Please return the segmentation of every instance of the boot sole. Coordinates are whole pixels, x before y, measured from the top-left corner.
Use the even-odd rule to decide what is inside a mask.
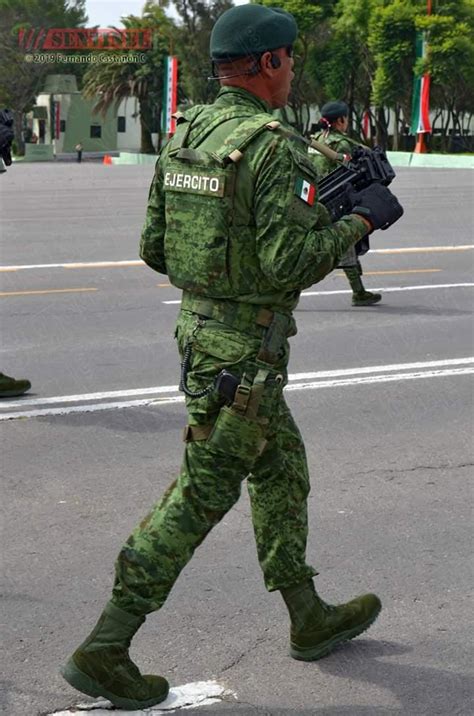
[[[0,391],[0,397],[17,397],[22,395],[29,390],[31,386],[24,389],[19,390],[15,389]]]
[[[140,710],[160,703],[166,699],[168,695],[169,689],[161,695],[147,700],[140,701],[118,696],[110,692],[90,677],[77,668],[71,658],[60,671],[61,674],[66,681],[77,690],[90,696],[95,697],[103,697],[109,700],[115,706],[130,710]]]
[[[363,307],[370,306],[378,304],[381,300],[382,299],[378,299],[376,300],[372,300],[365,302],[353,302],[352,305],[354,307]]]
[[[370,619],[354,628],[341,633],[315,647],[299,648],[291,644],[290,647],[290,653],[291,657],[297,660],[310,661],[314,661],[326,656],[339,644],[350,640],[356,637],[368,629],[376,620],[381,610],[380,608]]]

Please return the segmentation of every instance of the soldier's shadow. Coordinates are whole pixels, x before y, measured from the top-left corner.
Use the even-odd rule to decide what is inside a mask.
[[[410,714],[418,716],[444,716],[449,713],[462,715],[472,713],[471,708],[474,685],[474,679],[465,673],[414,664],[412,658],[410,664],[392,663],[388,658],[413,652],[412,648],[393,642],[359,639],[338,649],[329,657],[317,662],[319,670],[324,673],[377,686],[381,689],[389,689],[398,701],[399,708],[394,713]],[[391,708],[385,710],[381,707],[370,706],[352,710],[351,714],[361,713],[373,715],[393,712]],[[347,713],[344,706],[315,709],[320,714]]]

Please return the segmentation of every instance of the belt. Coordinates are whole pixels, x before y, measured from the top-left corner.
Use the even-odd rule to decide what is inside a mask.
[[[253,304],[243,303],[235,301],[220,300],[207,298],[200,298],[188,292],[184,291],[182,296],[181,309],[195,313],[205,317],[213,319],[228,326],[259,338],[263,336],[264,332],[272,323],[275,313],[270,309]],[[291,319],[288,315],[288,325]]]

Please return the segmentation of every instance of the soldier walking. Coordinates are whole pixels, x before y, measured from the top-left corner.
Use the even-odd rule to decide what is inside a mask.
[[[320,131],[312,137],[320,142],[325,144],[338,153],[350,155],[360,144],[347,136],[349,121],[348,117],[349,109],[346,103],[342,101],[334,101],[324,104],[321,110],[321,118],[316,126]],[[359,242],[350,247],[336,266],[342,268],[352,288],[352,305],[357,307],[373,305],[381,301],[381,294],[367,291],[361,279],[363,272],[359,257],[370,249],[367,235]],[[322,179],[336,168],[335,163],[328,158],[316,153],[310,155],[316,167],[318,179]]]
[[[215,75],[222,87],[213,105],[192,107],[178,122],[176,133],[160,155],[150,193],[139,253],[147,264],[184,292],[175,334],[182,361],[181,386],[186,395],[188,422],[185,432],[185,454],[180,474],[128,539],[118,556],[112,595],[93,631],[72,655],[62,672],[68,682],[84,693],[109,698],[115,706],[138,710],[161,702],[169,691],[164,677],[142,675],[129,656],[130,641],[149,613],[161,609],[180,573],[207,535],[239,499],[242,483],[246,478],[258,555],[267,589],[280,591],[287,606],[291,624],[290,653],[295,659],[316,660],[329,653],[337,643],[357,636],[372,624],[382,607],[378,597],[370,593],[338,606],[330,606],[317,595],[312,578],[318,572],[306,562],[307,500],[310,487],[304,444],[282,393],[287,380],[288,338],[296,333],[293,315],[301,290],[323,279],[355,242],[393,217],[394,197],[387,188],[373,193],[372,186],[358,194],[357,211],[332,224],[327,210],[315,201],[316,173],[302,145],[276,122],[270,111],[286,105],[293,76],[293,44],[298,33],[294,17],[285,11],[252,4],[232,8],[221,15],[212,31],[210,48]]]

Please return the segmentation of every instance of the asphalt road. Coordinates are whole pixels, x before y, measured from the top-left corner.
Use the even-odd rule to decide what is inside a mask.
[[[291,378],[287,397],[305,439],[312,476],[308,555],[320,573],[315,584],[325,600],[339,602],[366,590],[378,592],[385,607],[371,631],[315,664],[296,662],[287,656],[288,620],[280,596],[265,592],[256,558],[245,485],[241,500],[206,540],[180,578],[162,612],[152,615],[134,642],[133,655],[145,672],[161,672],[175,685],[214,680],[229,691],[219,703],[195,709],[199,716],[221,714],[285,716],[458,715],[472,714],[472,487],[472,287],[473,173],[466,170],[400,169],[393,187],[407,212],[396,226],[371,238],[373,251],[363,259],[366,286],[382,288],[383,302],[374,308],[352,309],[346,279],[337,272],[305,293],[296,314],[300,333],[292,340]],[[57,669],[93,624],[110,592],[114,557],[129,532],[175,476],[180,464],[185,413],[177,388],[178,368],[172,332],[180,294],[161,276],[137,263],[137,247],[152,167],[32,164],[13,166],[0,182],[2,371],[33,381],[29,395],[0,403],[3,526],[2,549],[3,712],[9,716],[39,716],[88,702],[62,681]]]

